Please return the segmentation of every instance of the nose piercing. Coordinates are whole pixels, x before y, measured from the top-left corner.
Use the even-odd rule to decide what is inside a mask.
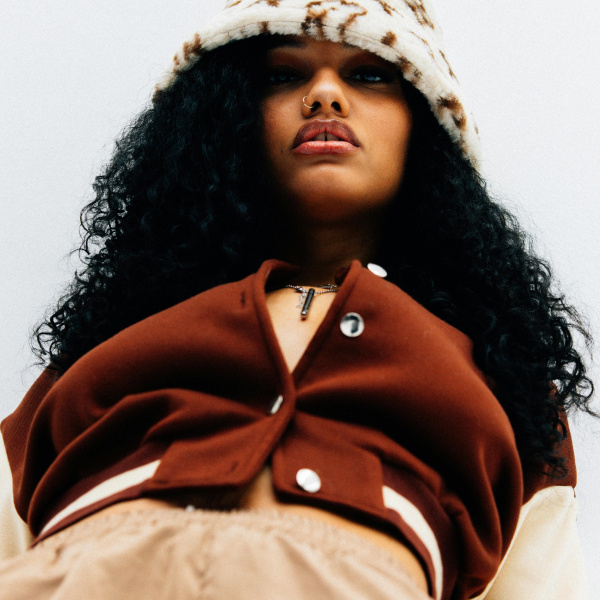
[[[306,95],[303,99],[303,104],[308,108],[312,110],[312,109],[314,106],[314,104],[309,106],[310,105],[307,105],[305,101],[306,101],[307,97]]]

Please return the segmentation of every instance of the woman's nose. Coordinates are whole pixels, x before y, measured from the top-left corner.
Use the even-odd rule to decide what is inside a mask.
[[[304,116],[309,117],[319,113],[329,114],[329,113],[341,116],[347,116],[350,109],[349,102],[343,88],[343,81],[336,72],[331,69],[325,69],[316,72],[311,80],[308,94],[304,97],[302,105],[302,112]]]

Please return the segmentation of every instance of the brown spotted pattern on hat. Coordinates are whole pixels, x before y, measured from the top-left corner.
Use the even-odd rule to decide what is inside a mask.
[[[435,24],[431,20],[421,0],[406,0],[406,3],[409,7],[414,13],[419,23],[424,26],[435,30]]]
[[[354,12],[350,13],[343,23],[338,26],[338,30],[340,35],[341,40],[346,41],[345,34],[347,29],[351,27],[356,19],[367,14],[367,11],[354,2],[345,2],[345,5],[354,4],[359,9]]]
[[[259,4],[263,3],[271,7],[278,7],[280,3],[281,0],[255,0],[254,4]],[[237,5],[241,3],[243,1],[241,0],[236,0],[235,2],[227,4],[227,8],[229,8]]]
[[[442,108],[449,110],[456,125],[460,130],[464,130],[467,125],[467,116],[460,100],[454,94],[450,94],[439,98],[438,104]]]
[[[306,16],[301,26],[304,33],[311,36],[316,31],[318,39],[323,39],[326,37],[324,31],[324,26],[329,10],[328,8],[322,8],[323,1],[319,0],[313,0],[306,5]]]
[[[397,65],[405,78],[425,96],[438,120],[477,167],[479,157],[479,143],[477,125],[466,107],[457,78],[445,54],[442,33],[437,24],[430,0],[227,0],[223,11],[201,28],[191,41],[186,43],[174,59],[173,71],[157,89],[157,94],[168,87],[179,73],[191,67],[202,53],[236,40],[267,34],[298,36],[306,35],[316,39],[343,42],[369,51]]]
[[[449,62],[446,57],[445,53],[440,48],[439,53],[440,55],[447,66],[450,75],[453,79],[457,80],[457,78]]]
[[[395,10],[389,3],[382,0],[376,0],[376,1],[383,9],[387,14],[391,16],[394,11],[395,13]]]
[[[428,40],[422,37],[416,33],[415,32],[411,32],[413,36],[417,38],[422,44],[427,51],[431,58],[435,61],[435,56],[432,48],[430,42],[429,44]]]
[[[184,43],[183,50],[184,59],[189,60],[193,54],[193,56],[200,56],[202,52],[202,43],[200,37],[198,33],[196,33],[192,41]]]
[[[392,31],[388,31],[381,39],[381,43],[382,43],[389,46],[393,46],[397,39],[397,38],[396,34]]]

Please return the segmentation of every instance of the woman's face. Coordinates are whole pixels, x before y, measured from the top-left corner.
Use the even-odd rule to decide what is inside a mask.
[[[329,41],[319,41],[306,37],[294,37],[267,52],[267,86],[263,106],[265,151],[272,189],[275,196],[293,216],[309,222],[330,223],[380,214],[382,210],[396,195],[401,184],[411,128],[411,115],[402,92],[400,76],[392,64],[365,50]]]

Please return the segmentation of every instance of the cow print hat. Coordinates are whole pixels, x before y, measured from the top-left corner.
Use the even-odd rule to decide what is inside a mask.
[[[223,10],[196,33],[175,56],[173,69],[157,87],[159,91],[168,87],[181,71],[188,69],[201,57],[202,53],[233,41],[261,34],[307,35],[317,39],[346,43],[369,51],[398,66],[406,79],[411,83],[427,98],[436,117],[475,166],[479,164],[480,150],[477,126],[465,103],[459,83],[445,55],[442,35],[430,0],[228,0]]]

